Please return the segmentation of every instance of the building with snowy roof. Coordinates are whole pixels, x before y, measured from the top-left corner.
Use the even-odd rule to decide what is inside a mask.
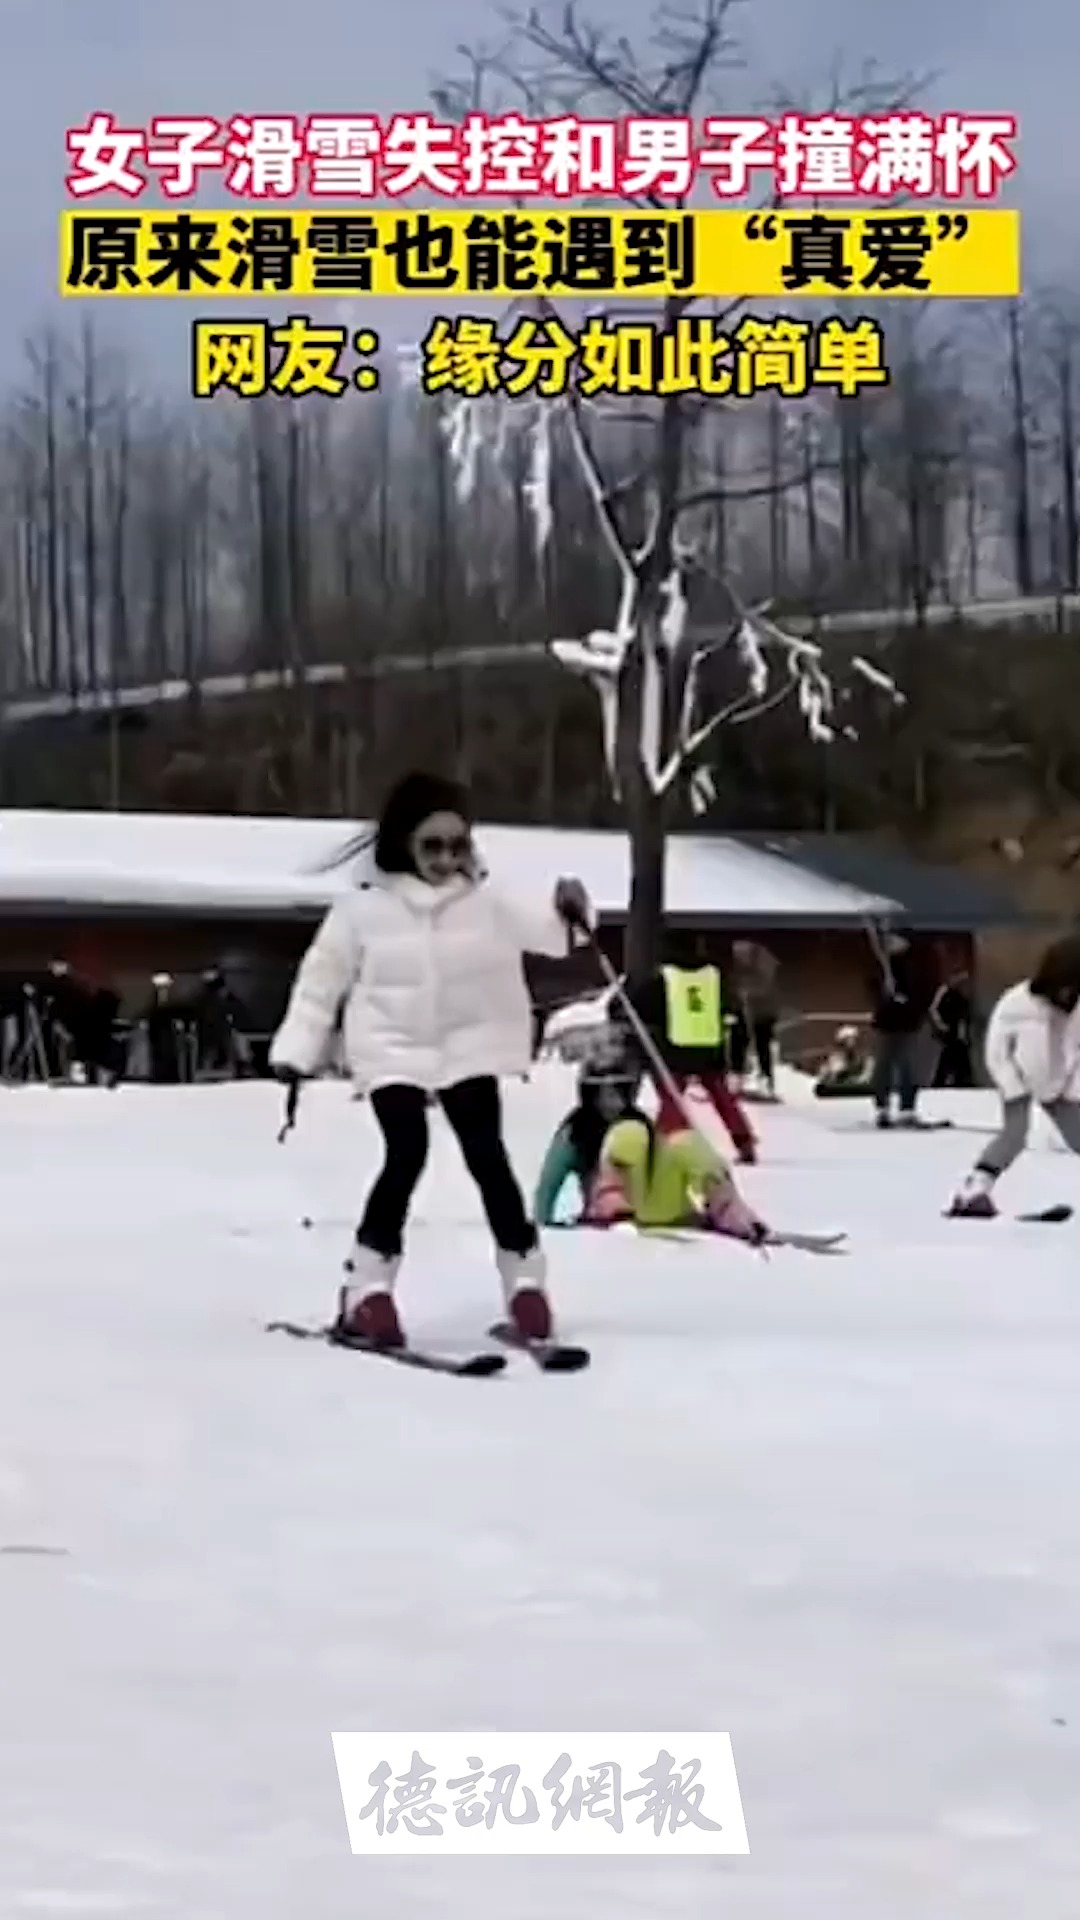
[[[365,823],[323,819],[0,811],[0,902],[5,972],[39,969],[57,957],[135,1001],[155,971],[185,976],[220,963],[251,1006],[256,1027],[274,1024],[297,959],[327,906],[362,876],[363,857],[347,857]],[[843,836],[720,836],[696,833],[672,836],[668,856],[665,910],[670,928],[713,935],[719,955],[740,934],[765,940],[783,961],[787,1004],[824,1016],[855,1015],[865,1006],[870,927],[888,920],[969,959],[979,932],[1024,921],[1011,900],[966,876],[901,860]],[[493,880],[526,899],[545,893],[559,874],[578,874],[599,910],[606,944],[617,959],[630,882],[628,838],[614,831],[483,825],[476,839]],[[537,997],[546,1004],[571,997],[593,979],[589,962],[529,967]]]

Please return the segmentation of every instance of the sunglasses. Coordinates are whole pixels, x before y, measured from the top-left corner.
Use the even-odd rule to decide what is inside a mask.
[[[448,837],[432,835],[420,838],[417,842],[417,852],[425,858],[434,859],[445,856],[458,861],[465,859],[471,851],[471,842],[467,834]]]

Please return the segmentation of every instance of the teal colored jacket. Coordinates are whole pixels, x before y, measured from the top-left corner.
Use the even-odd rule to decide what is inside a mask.
[[[568,1127],[564,1124],[557,1130],[548,1147],[538,1179],[534,1200],[534,1215],[537,1225],[549,1227],[558,1224],[558,1204],[568,1181],[577,1177],[577,1164]]]

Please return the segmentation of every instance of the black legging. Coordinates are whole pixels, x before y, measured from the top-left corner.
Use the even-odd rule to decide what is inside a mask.
[[[464,1081],[439,1093],[439,1098],[479,1192],[492,1234],[499,1249],[522,1257],[533,1250],[538,1238],[507,1156],[502,1134],[501,1103],[498,1081],[486,1077]],[[400,1254],[408,1209],[427,1160],[429,1141],[426,1091],[411,1085],[393,1084],[376,1090],[370,1100],[385,1141],[385,1162],[369,1195],[356,1237],[359,1243],[390,1259]]]
[[[950,1034],[942,1038],[932,1083],[935,1089],[952,1089],[971,1090],[976,1085],[970,1043],[958,1035]]]

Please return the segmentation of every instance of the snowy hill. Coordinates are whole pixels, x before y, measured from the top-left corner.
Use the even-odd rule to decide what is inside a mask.
[[[618,1920],[673,1915],[696,1920],[1073,1920],[1080,1877],[1080,1578],[1074,1464],[1080,1433],[1079,1229],[943,1222],[940,1207],[979,1144],[975,1131],[880,1140],[860,1107],[759,1110],[766,1162],[745,1178],[777,1225],[851,1229],[850,1258],[758,1257],[734,1247],[551,1235],[554,1288],[567,1333],[593,1346],[590,1373],[547,1380],[519,1361],[491,1383],[427,1377],[263,1333],[272,1315],[318,1316],[329,1307],[374,1153],[370,1115],[338,1085],[315,1088],[287,1147],[276,1147],[277,1091],[253,1087],[0,1092],[0,1597],[5,1655],[0,1740],[0,1912],[9,1920],[52,1914],[140,1920],[390,1920]],[[465,1730],[696,1729],[731,1733],[752,1854],[727,1860],[375,1860],[350,1857],[330,1738],[339,1729]],[[401,1297],[412,1328],[470,1343],[492,1315],[496,1292],[476,1202],[438,1127]],[[508,1092],[513,1147],[530,1178],[572,1081],[558,1068]],[[1017,1169],[1008,1193],[1016,1208],[1076,1197],[1076,1163],[1044,1151]],[[982,1099],[951,1097],[966,1129],[986,1123]]]

